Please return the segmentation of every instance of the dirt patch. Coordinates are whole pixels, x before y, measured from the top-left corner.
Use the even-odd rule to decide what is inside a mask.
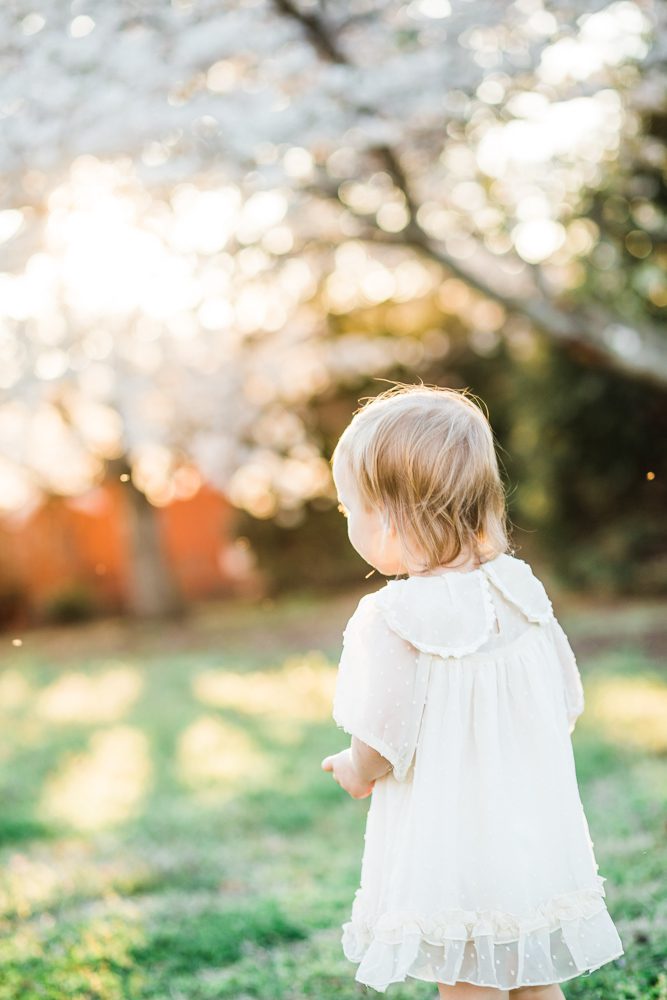
[[[77,625],[42,627],[15,634],[6,632],[0,638],[0,663],[16,668],[25,657],[37,658],[55,666],[70,665],[72,660],[168,653],[218,653],[236,658],[270,658],[274,652],[282,657],[321,648],[335,659],[341,649],[343,628],[363,594],[379,588],[377,584],[345,593],[292,596],[278,600],[245,601],[235,600],[208,602],[193,606],[183,619],[161,622],[113,618]],[[570,640],[577,657],[581,659],[624,648],[638,651],[667,669],[667,617],[662,606],[654,601],[610,602],[575,603],[569,599],[559,602],[556,612]],[[21,638],[22,646],[11,645],[15,638]]]

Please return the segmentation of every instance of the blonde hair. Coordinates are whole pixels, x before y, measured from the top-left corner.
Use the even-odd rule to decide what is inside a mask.
[[[367,506],[384,512],[394,523],[406,561],[414,558],[413,545],[426,555],[426,571],[453,562],[470,542],[479,561],[487,561],[509,549],[505,491],[500,476],[492,429],[476,398],[466,390],[397,383],[388,390],[367,400],[356,412],[337,443],[330,462],[345,461]]]

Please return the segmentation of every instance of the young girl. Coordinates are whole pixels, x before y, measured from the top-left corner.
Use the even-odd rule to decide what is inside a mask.
[[[490,424],[466,391],[397,385],[358,411],[338,442],[332,459],[334,478],[352,546],[385,577],[402,576],[361,599],[345,630],[333,708],[334,722],[351,736],[351,747],[324,759],[321,766],[355,799],[370,796],[360,883],[341,941],[346,958],[359,965],[355,979],[379,992],[408,977],[437,983],[441,998],[473,1000],[556,1000],[564,996],[558,984],[624,955],[622,941],[610,917],[579,792],[570,733],[585,704],[576,660],[543,586],[526,563],[508,552],[505,503]]]

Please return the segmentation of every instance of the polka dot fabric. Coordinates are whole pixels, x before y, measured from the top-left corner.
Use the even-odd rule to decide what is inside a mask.
[[[540,581],[524,561],[504,554],[471,572],[453,572],[394,581],[362,599],[345,630],[332,713],[337,726],[372,746],[390,761],[394,770],[376,781],[368,809],[360,881],[341,939],[345,956],[358,966],[355,979],[379,992],[407,978],[450,984],[461,981],[503,989],[560,982],[591,971],[624,954],[623,945],[605,904],[604,878],[600,876],[578,788],[570,735],[585,704],[576,658]]]

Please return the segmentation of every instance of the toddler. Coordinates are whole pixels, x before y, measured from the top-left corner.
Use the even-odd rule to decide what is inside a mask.
[[[333,721],[351,736],[351,747],[324,759],[321,766],[355,799],[370,796],[360,883],[341,939],[345,957],[358,965],[355,979],[379,992],[409,977],[437,984],[440,996],[457,1000],[555,1000],[564,996],[558,984],[624,955],[623,944],[609,914],[578,787],[571,735],[585,702],[576,660],[543,586],[526,563],[509,552],[505,499],[489,422],[467,390],[397,385],[360,408],[342,435],[333,453],[333,475],[352,545],[372,567],[392,580],[360,601],[345,630],[333,706]]]

